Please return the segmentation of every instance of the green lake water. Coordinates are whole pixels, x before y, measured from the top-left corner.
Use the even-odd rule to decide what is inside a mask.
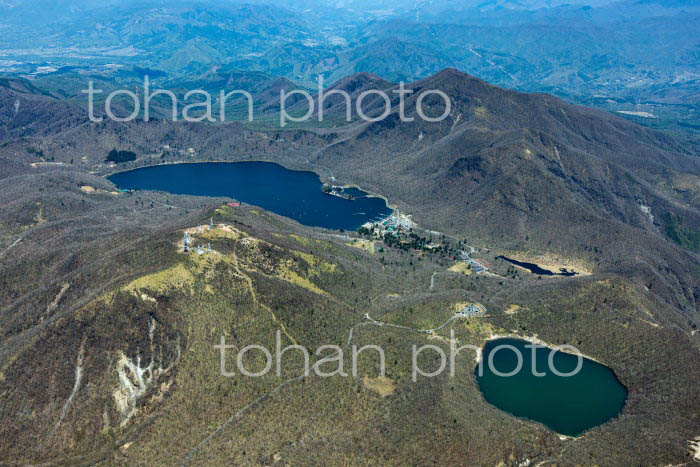
[[[559,376],[551,370],[548,361],[551,349],[542,346],[535,351],[535,371],[532,370],[532,348],[526,346],[529,342],[517,339],[503,338],[488,342],[483,349],[483,375],[480,376],[479,365],[475,371],[479,387],[486,401],[494,406],[515,416],[542,423],[557,433],[569,436],[576,436],[619,415],[626,402],[627,390],[619,381],[611,369],[590,359],[582,358],[582,365],[579,372],[569,377]],[[578,364],[578,356],[557,351],[553,358],[553,368],[560,373],[569,373],[575,370]],[[521,370],[513,376],[501,376],[497,373],[511,373],[517,368],[518,360],[516,353],[510,348],[497,348],[503,345],[510,345],[519,350],[523,362]],[[492,368],[487,363],[493,352]],[[542,377],[535,376],[535,372],[546,373]]]

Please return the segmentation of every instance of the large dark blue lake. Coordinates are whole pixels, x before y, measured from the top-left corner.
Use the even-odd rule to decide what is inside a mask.
[[[574,373],[579,364],[578,356],[558,351],[552,354],[552,367],[548,364],[552,348],[537,347],[533,359],[533,350],[525,340],[503,338],[488,342],[483,351],[483,375],[479,374],[479,365],[475,372],[479,387],[486,401],[500,409],[517,416],[542,423],[558,433],[569,436],[576,436],[619,415],[625,404],[628,392],[611,369],[595,361],[582,357],[580,370],[571,376],[560,376],[564,374]],[[519,359],[514,349],[520,353],[522,366],[519,372],[515,373],[519,366]],[[488,364],[490,358],[493,365]]]
[[[389,216],[392,211],[381,198],[362,196],[351,200],[323,193],[320,178],[312,172],[289,170],[275,163],[261,162],[235,162],[231,163],[189,163],[153,166],[117,173],[107,178],[121,189],[162,191],[175,194],[234,198],[242,202],[256,206],[295,220],[304,225],[337,230],[355,230],[366,222]]]

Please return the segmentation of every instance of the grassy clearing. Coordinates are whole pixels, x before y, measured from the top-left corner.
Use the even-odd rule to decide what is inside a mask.
[[[515,304],[511,304],[505,311],[506,314],[511,315],[515,314],[521,311],[522,309],[523,308],[519,305]]]
[[[474,111],[475,115],[481,118],[487,119],[491,117],[491,116],[487,108],[483,106],[479,106],[474,109]]]
[[[328,295],[328,293],[320,288],[312,282],[308,278],[301,275],[292,269],[290,263],[282,263],[280,267],[277,277],[293,284],[304,288],[315,293],[323,295]]]
[[[38,208],[39,208],[37,213],[35,217],[35,223],[38,224],[42,224],[47,222],[47,220],[45,216],[44,215],[44,208],[42,204],[41,203],[37,203]]]
[[[299,236],[300,235],[291,234],[290,237],[299,243],[303,245],[308,247],[312,245],[312,241],[311,239]]]
[[[333,274],[337,272],[337,265],[333,263],[328,262],[318,257],[311,254],[295,251],[292,252],[301,258],[309,265],[310,269],[309,276],[317,276],[319,277],[323,274]]]
[[[126,285],[122,290],[132,292],[143,290],[149,290],[159,292],[166,292],[169,288],[182,289],[190,286],[194,281],[194,276],[186,267],[184,263],[180,263],[175,266],[166,270],[139,278]]]
[[[468,276],[472,274],[473,272],[469,264],[465,262],[457,262],[456,264],[449,268],[449,271],[460,273],[464,274]]]
[[[235,240],[243,237],[242,233],[237,229],[225,224],[221,224],[212,229],[207,228],[207,230],[201,233],[197,232],[192,232],[198,237],[209,240],[219,240],[224,238],[233,239]]]
[[[395,392],[396,388],[396,384],[390,379],[386,377],[380,376],[375,378],[371,378],[366,374],[363,379],[363,383],[364,387],[377,393],[382,397],[386,397],[391,395]]]
[[[362,239],[359,239],[347,244],[349,246],[367,251],[373,254],[377,253],[376,252],[376,242]]]

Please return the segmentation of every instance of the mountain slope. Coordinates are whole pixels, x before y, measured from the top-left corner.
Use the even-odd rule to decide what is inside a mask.
[[[442,259],[426,256],[418,262],[412,254],[390,249],[379,256],[351,247],[346,236],[307,228],[251,206],[223,207],[223,201],[155,193],[111,194],[109,182],[72,167],[34,168],[0,159],[1,174],[12,174],[0,180],[1,283],[0,310],[0,458],[6,463],[221,465],[274,463],[339,465],[408,464],[479,464],[555,460],[560,463],[626,464],[684,462],[688,443],[700,429],[696,413],[697,347],[669,306],[620,276],[597,272],[591,277],[536,279],[526,274],[511,276],[467,276],[446,271]],[[612,368],[631,393],[621,416],[575,440],[562,438],[541,425],[514,418],[486,403],[475,384],[473,356],[457,358],[454,377],[411,379],[411,346],[433,344],[449,352],[450,330],[463,343],[481,344],[492,335],[515,331],[554,343],[571,343]],[[277,331],[283,347],[296,342],[314,351],[324,344],[351,345],[379,345],[387,351],[387,379],[378,379],[378,359],[368,353],[359,360],[357,375],[304,378],[301,354],[284,354],[280,376],[245,377],[237,372],[232,349],[224,369],[234,375],[222,376],[218,345],[222,339],[238,348],[260,343],[274,350]],[[432,334],[420,331],[450,321],[458,304],[479,300],[489,309],[489,316],[449,322],[446,328]],[[213,252],[202,256],[181,254],[181,238],[187,229],[196,241],[211,243]],[[249,370],[260,370],[265,362],[251,354],[245,361]],[[217,225],[213,230],[196,228],[213,217]],[[421,368],[434,369],[436,362],[426,358]],[[506,312],[514,302],[522,307],[517,314]],[[440,277],[437,287],[429,287],[433,273]],[[99,192],[79,189],[89,183]],[[21,234],[19,243],[4,242]]]
[[[315,162],[332,169],[337,176],[350,179],[387,195],[403,209],[415,214],[420,223],[439,226],[461,236],[480,238],[487,244],[505,248],[567,254],[596,261],[603,267],[635,262],[640,255],[653,266],[646,274],[648,282],[657,277],[654,267],[670,267],[676,275],[661,280],[664,289],[681,309],[696,310],[699,291],[695,273],[698,251],[683,251],[667,239],[667,216],[680,215],[689,231],[700,232],[700,206],[697,195],[700,189],[700,158],[668,137],[603,112],[573,106],[550,96],[525,94],[504,90],[451,69],[411,85],[411,89],[440,89],[453,98],[454,106],[450,116],[440,124],[420,121],[400,123],[396,106],[386,120],[370,124],[358,124],[354,134],[318,153]],[[441,99],[425,99],[437,116],[445,109]],[[684,177],[694,181],[683,190],[678,182]],[[415,109],[415,93],[406,104],[407,109]]]
[[[27,136],[45,135],[49,133],[55,133],[87,121],[86,117],[78,107],[43,95],[26,80],[1,79],[0,84],[0,141]]]

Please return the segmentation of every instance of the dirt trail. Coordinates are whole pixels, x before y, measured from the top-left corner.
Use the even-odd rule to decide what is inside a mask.
[[[0,258],[2,256],[8,252],[14,247],[22,241],[23,237],[20,237],[17,239],[8,247],[0,254]]]
[[[287,330],[284,324],[280,321],[271,308],[263,303],[259,302],[252,280],[249,276],[242,271],[238,257],[234,247],[232,256],[233,260],[233,265],[238,277],[242,278],[246,283],[254,303],[258,307],[263,309],[269,312],[273,320],[280,328],[285,335],[294,345],[298,345],[297,341]]]
[[[181,465],[187,467],[193,456],[200,452],[205,445],[233,423],[242,417],[251,410],[285,388],[309,377],[305,375],[301,375],[287,380],[267,393],[259,397],[239,410],[208,436],[186,455]],[[364,317],[365,321],[358,323],[349,330],[348,337],[344,348],[350,347],[353,339],[355,330],[360,327],[367,326],[390,327],[425,334],[432,334],[442,329],[461,316],[457,315],[451,317],[443,324],[433,329],[419,329],[377,321],[370,317],[368,312]],[[314,371],[330,357],[326,357],[313,364],[310,368],[309,375]],[[334,356],[340,355],[337,352]]]
[[[62,422],[67,414],[74,400],[81,385],[83,373],[84,349],[85,348],[86,338],[84,337],[82,341],[76,361],[75,374],[75,380],[73,389],[62,409],[60,417],[52,431],[52,435],[56,432]]]

